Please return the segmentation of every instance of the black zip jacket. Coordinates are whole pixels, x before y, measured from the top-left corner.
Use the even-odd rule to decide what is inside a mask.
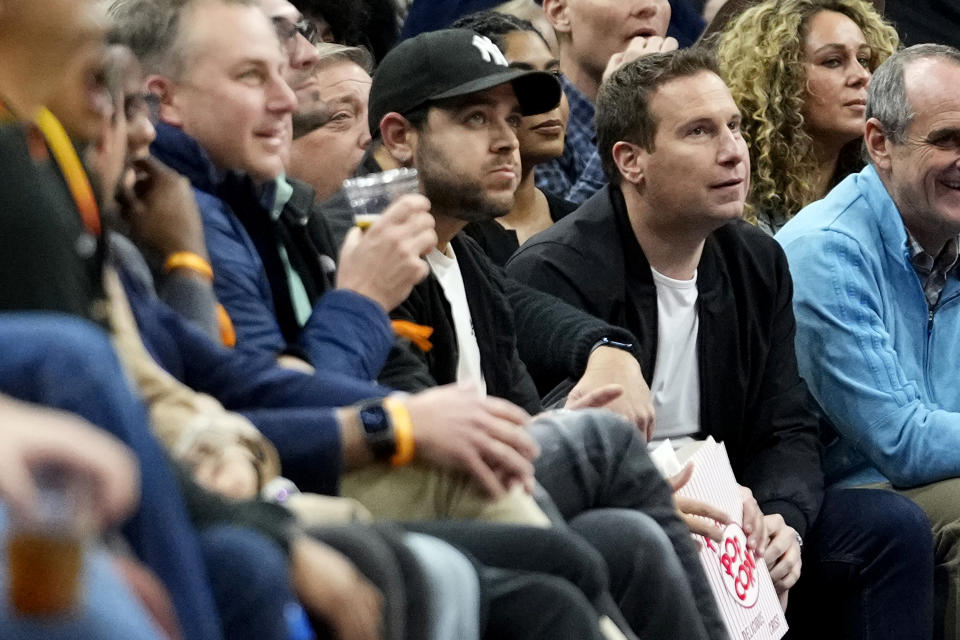
[[[725,443],[737,480],[752,490],[764,513],[778,513],[803,536],[816,517],[824,494],[817,420],[810,408],[806,386],[797,371],[794,343],[795,323],[792,305],[792,283],[783,251],[773,239],[743,221],[734,221],[713,232],[706,240],[697,273],[699,331],[698,348],[701,399],[700,416],[702,433]],[[511,276],[558,297],[602,319],[631,331],[639,340],[640,363],[648,384],[653,378],[657,345],[657,295],[650,268],[630,225],[621,191],[609,185],[583,204],[579,210],[528,241],[506,265]]]

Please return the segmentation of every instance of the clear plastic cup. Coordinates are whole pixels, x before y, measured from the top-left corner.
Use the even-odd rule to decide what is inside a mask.
[[[347,199],[354,214],[355,224],[362,229],[368,228],[394,200],[404,194],[417,193],[419,189],[419,181],[416,169],[408,168],[400,168],[348,179],[344,181],[343,186]]]
[[[40,465],[31,472],[37,491],[37,500],[29,514],[11,510],[9,531],[6,543],[9,569],[9,594],[13,610],[23,616],[43,616],[61,614],[75,609],[79,599],[79,589],[84,550],[94,528],[93,515],[93,485],[88,477],[62,465]]]

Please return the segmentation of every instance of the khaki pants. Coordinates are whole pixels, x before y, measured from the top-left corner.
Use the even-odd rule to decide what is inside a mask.
[[[877,483],[866,487],[893,490],[913,500],[926,514],[931,523],[934,536],[935,562],[935,618],[934,623],[935,637],[947,640],[960,640],[960,478],[952,478],[909,489],[899,489],[892,487],[890,483]]]
[[[341,495],[355,499],[369,509],[375,518],[407,521],[445,518],[470,519],[544,527],[550,527],[550,521],[531,496],[517,486],[501,498],[495,500],[486,495],[481,487],[467,476],[415,463],[401,468],[378,464],[344,474],[341,481]]]

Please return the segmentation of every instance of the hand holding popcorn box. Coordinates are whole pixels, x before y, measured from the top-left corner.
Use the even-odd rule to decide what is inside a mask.
[[[694,465],[692,478],[676,492],[683,496],[709,503],[723,510],[730,520],[719,543],[703,536],[695,535],[700,545],[699,557],[731,639],[736,640],[780,640],[788,629],[778,597],[764,562],[747,549],[747,540],[742,528],[743,507],[736,480],[731,468],[725,447],[711,438],[704,441],[694,442],[675,452],[669,440],[665,440],[651,452],[651,456],[665,478],[680,473],[683,464],[692,461]]]

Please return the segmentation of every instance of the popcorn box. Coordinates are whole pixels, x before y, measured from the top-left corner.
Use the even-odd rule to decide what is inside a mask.
[[[720,543],[696,534],[700,547],[699,557],[731,639],[736,640],[779,640],[787,632],[788,627],[770,576],[762,558],[756,558],[746,549],[746,537],[742,529],[742,502],[725,447],[711,437],[704,441],[694,442],[675,452],[669,440],[665,440],[651,452],[651,456],[663,475],[668,477],[680,472],[684,464],[691,460],[694,464],[693,474],[688,483],[676,493],[711,504],[726,512],[731,522],[725,529]]]

